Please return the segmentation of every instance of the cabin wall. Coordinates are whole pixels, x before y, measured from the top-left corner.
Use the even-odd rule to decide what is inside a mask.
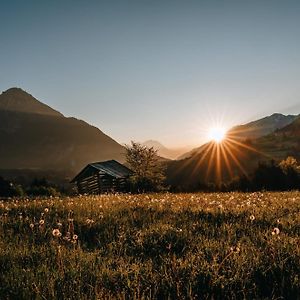
[[[84,193],[91,194],[96,194],[100,193],[100,189],[99,185],[98,176],[99,175],[95,174],[94,175],[87,177],[79,181],[77,181],[77,185],[78,191],[80,194],[86,194]]]
[[[128,180],[127,178],[123,178],[119,179],[113,177],[106,174],[103,174],[97,173],[93,175],[80,180],[77,183],[78,192],[81,194],[98,194],[110,192],[127,192],[128,190]]]

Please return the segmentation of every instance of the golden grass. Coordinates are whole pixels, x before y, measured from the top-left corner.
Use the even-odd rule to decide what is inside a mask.
[[[299,298],[300,283],[300,192],[288,192],[286,193],[224,193],[121,195],[83,196],[71,198],[25,199],[0,200],[0,299],[6,299],[104,299],[203,299],[214,298],[218,299],[251,298]]]

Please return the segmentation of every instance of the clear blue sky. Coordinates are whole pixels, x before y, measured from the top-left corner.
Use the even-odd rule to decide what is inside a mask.
[[[142,141],[155,138],[168,146],[197,145],[205,139],[205,128],[213,126],[215,121],[221,119],[225,126],[246,122],[274,112],[300,113],[300,1],[276,0],[201,1],[125,0],[90,1],[62,0],[41,1],[7,0],[0,3],[0,91],[15,86],[20,87],[67,116],[75,116],[98,127],[121,143],[133,140]]]

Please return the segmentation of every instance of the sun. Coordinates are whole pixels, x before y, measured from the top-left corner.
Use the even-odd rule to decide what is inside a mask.
[[[227,130],[225,128],[221,127],[214,127],[210,129],[208,133],[208,137],[211,141],[212,140],[217,143],[220,143],[225,139]]]

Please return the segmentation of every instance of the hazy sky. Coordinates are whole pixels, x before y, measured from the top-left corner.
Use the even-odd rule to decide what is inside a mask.
[[[201,1],[125,0],[89,1],[61,0],[41,1],[7,0],[0,3],[0,91],[15,86],[23,88],[37,98],[68,116],[74,116],[95,125],[121,143],[133,140],[142,141],[155,138],[168,146],[195,145],[201,144],[206,137],[205,130],[219,120],[227,127],[237,123],[243,123],[274,112],[300,113],[300,1],[276,0]]]

